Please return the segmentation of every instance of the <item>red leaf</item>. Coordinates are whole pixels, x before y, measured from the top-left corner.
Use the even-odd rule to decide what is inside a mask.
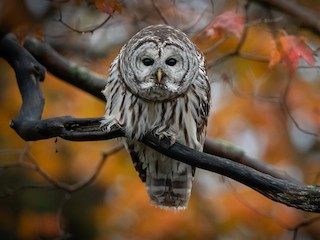
[[[278,41],[278,48],[272,54],[271,59],[268,66],[273,66],[281,60],[290,72],[294,72],[297,67],[299,62],[299,58],[302,58],[307,64],[312,66],[315,64],[315,60],[313,52],[310,48],[306,43],[304,38],[291,35],[287,35],[286,31],[281,31],[277,41]]]
[[[122,5],[116,0],[95,0],[95,5],[99,10],[108,14],[111,15],[116,11],[121,14],[122,10]]]
[[[240,15],[234,12],[230,11],[227,11],[218,16],[210,23],[205,31],[206,35],[211,37],[212,38],[222,37],[224,35],[228,33],[232,33],[236,35],[239,39],[244,29],[244,18]]]

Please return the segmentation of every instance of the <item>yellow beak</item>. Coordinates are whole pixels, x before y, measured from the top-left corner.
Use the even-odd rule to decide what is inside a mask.
[[[159,68],[157,72],[157,79],[159,83],[161,82],[162,78],[162,72],[160,68]]]

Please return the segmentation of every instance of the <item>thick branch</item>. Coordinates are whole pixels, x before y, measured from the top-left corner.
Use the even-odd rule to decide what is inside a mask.
[[[100,91],[105,87],[107,81],[106,77],[93,72],[84,67],[82,67],[66,59],[58,53],[49,45],[34,38],[28,37],[25,42],[24,47],[40,62],[46,67],[49,72],[61,79],[85,91],[102,100],[106,99]]]
[[[293,178],[285,172],[280,171],[276,169],[262,161],[251,157],[245,154],[245,152],[240,149],[236,148],[229,144],[227,147],[225,144],[221,144],[219,141],[208,138],[206,138],[204,146],[204,152],[224,158],[226,158],[231,160],[254,169],[262,173],[267,174],[271,176],[279,179],[286,180],[293,182],[300,183],[299,181]]]
[[[206,153],[199,152],[177,143],[171,147],[167,138],[160,142],[158,137],[148,133],[141,141],[147,145],[168,156],[191,165],[224,175],[242,183],[252,188],[273,200],[305,211],[320,212],[320,191],[319,187],[310,185],[305,186],[293,181],[287,179],[283,179],[260,172],[249,167],[229,159],[219,157]],[[20,111],[25,114],[20,114],[18,118],[12,121],[11,127],[26,141],[31,141],[55,137],[59,137],[70,140],[76,141],[101,140],[124,136],[122,129],[115,128],[109,133],[102,132],[99,127],[101,118],[77,119],[70,117],[61,117],[44,120],[37,120],[42,113],[43,105],[36,102],[41,102],[42,96],[37,92],[41,93],[38,82],[42,79],[39,74],[35,80],[36,84],[28,84],[27,88],[21,87],[24,83],[18,80],[18,84],[23,98],[23,103]],[[19,49],[21,56],[28,56],[23,49]],[[19,71],[20,64],[12,64],[16,71]],[[66,70],[64,77],[69,76],[70,68]],[[236,154],[236,159],[241,161],[242,155]],[[2,50],[1,55],[10,60]],[[83,89],[86,90],[84,82],[81,82]],[[49,67],[55,68],[54,62]],[[0,46],[7,43],[0,42]],[[97,85],[93,89],[98,90]]]
[[[231,160],[206,153],[199,152],[176,142],[172,147],[168,138],[160,141],[158,137],[149,133],[140,141],[165,155],[196,167],[200,168],[226,176],[244,184],[259,192],[270,199],[292,207],[312,212],[320,212],[320,190],[319,186],[313,185],[303,185],[296,182],[277,178],[261,172],[244,165]],[[53,137],[61,137],[69,140],[78,141],[111,139],[111,138],[124,136],[123,132],[119,129],[115,127],[110,133],[102,132],[99,127],[101,118],[77,119],[70,117],[57,118],[38,121],[27,122],[23,127],[17,128],[20,123],[16,121],[13,127],[21,137],[25,136],[25,134],[20,135],[19,130],[27,127],[29,134],[25,140],[36,140],[41,139]]]
[[[145,144],[168,156],[196,167],[200,168],[226,176],[244,184],[259,192],[274,201],[276,201],[292,207],[312,212],[320,212],[320,187],[315,185],[303,185],[288,181],[275,178],[252,169],[248,167],[224,158],[219,157],[205,153],[199,152],[177,143],[171,146],[169,139],[159,142],[158,138],[148,133],[141,141]]]
[[[309,28],[314,31],[318,34],[320,34],[320,19],[319,14],[299,4],[295,1],[289,0],[250,0],[265,5],[280,11],[287,14],[291,16],[302,24],[302,26]]]
[[[44,99],[41,90],[40,85],[40,81],[43,81],[45,74],[45,68],[38,62],[34,58],[31,54],[18,44],[13,36],[8,35],[0,40],[0,57],[4,58],[11,66],[14,69],[20,92],[23,92],[22,96],[23,100],[23,104],[18,115],[17,119],[32,120],[37,120],[41,119],[41,117],[44,105]]]
[[[103,118],[84,118],[80,119],[67,116],[62,116],[64,117],[59,117],[47,119],[39,121],[22,121],[12,120],[10,125],[18,134],[22,138],[26,141],[34,141],[56,137],[60,137],[67,140],[76,141],[90,141],[105,140],[124,136],[123,132],[119,129],[116,128],[112,131],[108,133],[101,131],[100,127],[100,122]]]

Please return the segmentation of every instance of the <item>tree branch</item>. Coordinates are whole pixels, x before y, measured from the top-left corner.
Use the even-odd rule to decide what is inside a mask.
[[[107,79],[105,76],[95,73],[84,67],[82,67],[66,59],[58,53],[49,45],[36,39],[37,38],[28,37],[25,42],[24,47],[40,62],[46,67],[49,72],[68,83],[73,85],[85,91],[102,100],[106,100],[101,91],[105,87]]]
[[[4,58],[11,66],[14,70],[20,91],[25,93],[22,95],[23,101],[21,109],[17,119],[32,120],[37,120],[41,119],[41,117],[44,105],[44,100],[40,86],[40,81],[43,81],[45,74],[45,69],[40,63],[35,60],[33,56],[16,42],[14,35],[8,35],[0,39],[0,57]]]
[[[99,24],[95,26],[90,28],[90,29],[83,30],[77,29],[71,26],[64,21],[62,17],[62,12],[60,8],[58,12],[59,13],[59,17],[56,21],[60,22],[63,26],[70,30],[80,34],[87,33],[92,33],[106,24],[112,17],[115,12],[115,10],[114,9],[110,15],[109,13],[109,15],[104,21]]]
[[[160,141],[158,137],[148,132],[140,141],[145,144],[165,155],[196,167],[221,174],[244,184],[255,190],[274,201],[282,203],[286,205],[307,211],[314,212],[320,212],[320,190],[319,186],[313,185],[303,185],[296,182],[278,178],[269,175],[258,171],[242,164],[228,159],[197,151],[178,143],[170,146],[170,140],[166,138]],[[28,136],[20,135],[19,130],[15,128],[17,121],[13,127],[21,137],[28,137],[24,140],[37,140],[46,138],[46,134],[41,130],[46,130],[48,133],[48,138],[55,137],[60,137],[68,140],[77,141],[97,140],[110,139],[116,137],[121,137],[125,135],[120,129],[115,127],[111,132],[107,133],[101,131],[99,127],[101,118],[78,119],[70,117],[57,118],[30,122],[26,126],[33,129]],[[60,127],[57,129],[57,124]]]
[[[251,1],[259,3],[263,5],[265,5],[280,11],[287,14],[291,16],[298,21],[301,22],[302,26],[309,28],[318,34],[320,34],[320,19],[319,14],[299,4],[295,1],[289,0],[291,1],[285,0],[249,0]]]
[[[314,212],[320,212],[320,188],[315,185],[303,185],[287,178],[278,178],[269,174],[263,173],[237,162],[237,160],[232,160],[206,153],[198,152],[192,149],[177,143],[171,146],[170,141],[166,138],[160,142],[158,137],[148,132],[140,141],[152,148],[170,157],[199,168],[218,173],[231,178],[246,185],[275,201],[280,202],[286,205],[307,211]],[[39,86],[39,82],[43,77],[43,71],[37,71],[38,75],[34,78],[37,83],[31,84],[27,84],[29,87],[22,87],[25,82],[17,80],[23,98],[23,102],[20,112],[24,113],[12,121],[11,126],[25,141],[33,141],[55,137],[60,137],[68,140],[77,141],[86,141],[101,140],[124,136],[123,131],[116,127],[107,133],[100,130],[100,124],[101,118],[94,118],[78,119],[70,117],[60,117],[43,120],[38,120],[41,115],[43,108],[43,104],[36,104],[43,99]],[[19,53],[23,59],[24,56],[35,64],[40,68],[40,64],[30,58],[29,54],[20,46]],[[11,64],[17,73],[25,67],[18,64]],[[30,72],[24,72],[23,79],[28,79],[35,74]],[[1,52],[1,56],[10,61],[10,56]],[[78,84],[85,90],[86,80]],[[50,68],[57,69],[62,66],[57,67],[54,63],[50,63]],[[0,50],[1,48],[9,43],[0,41]],[[65,69],[64,77],[69,76],[68,69]],[[97,93],[97,85],[90,90]],[[236,155],[239,161],[243,155],[241,153]],[[58,64],[65,63],[62,58]],[[10,42],[9,46],[17,46]],[[207,141],[206,146],[210,146],[210,142]],[[50,60],[49,55],[45,59]],[[27,65],[28,63],[20,61]]]

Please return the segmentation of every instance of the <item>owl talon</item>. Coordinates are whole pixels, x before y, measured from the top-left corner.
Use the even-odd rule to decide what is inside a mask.
[[[159,136],[159,141],[162,141],[164,138],[165,136],[162,132]]]
[[[159,141],[161,141],[166,137],[168,137],[170,140],[170,146],[172,146],[176,141],[176,136],[177,135],[173,134],[160,133],[159,136]]]
[[[120,124],[116,121],[114,120],[110,120],[112,121],[105,119],[104,118],[101,122],[100,126],[99,126],[101,130],[102,131],[107,133],[111,131],[113,129],[111,128],[117,127],[115,128],[120,128]]]
[[[176,141],[176,136],[174,133],[170,138],[170,145],[172,146]]]

